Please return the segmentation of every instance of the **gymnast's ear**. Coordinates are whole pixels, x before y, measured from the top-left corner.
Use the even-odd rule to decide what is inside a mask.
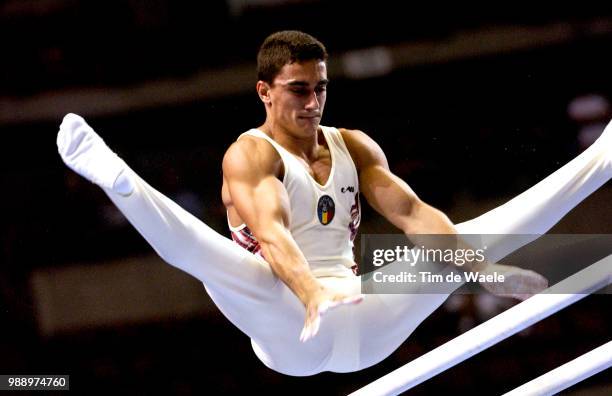
[[[263,103],[268,104],[270,103],[270,86],[267,82],[260,80],[257,83],[256,88],[258,95]]]

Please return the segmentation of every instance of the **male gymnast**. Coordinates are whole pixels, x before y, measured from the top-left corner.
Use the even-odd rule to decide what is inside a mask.
[[[62,122],[57,139],[59,153],[67,166],[104,189],[107,195],[164,260],[199,279],[223,314],[251,339],[255,353],[268,368],[290,375],[305,376],[325,371],[348,372],[370,367],[390,355],[448,297],[448,293],[372,294],[362,298],[359,275],[354,272],[353,242],[360,222],[360,196],[411,239],[418,241],[420,234],[485,234],[498,235],[486,243],[491,246],[486,265],[461,270],[504,274],[507,282],[482,284],[493,294],[525,298],[546,288],[546,280],[535,272],[493,263],[530,241],[505,240],[501,235],[522,234],[543,235],[569,211],[612,177],[612,126],[592,146],[562,168],[507,203],[471,221],[455,225],[442,212],[423,202],[403,180],[391,173],[383,150],[364,132],[320,125],[327,94],[327,53],[323,44],[308,34],[296,31],[281,31],[268,36],[258,52],[258,80],[255,88],[267,114],[263,125],[245,132],[228,148],[223,160],[222,196],[234,242],[218,234],[150,186],[121,160],[80,116],[68,113]],[[456,269],[451,263],[445,271]]]

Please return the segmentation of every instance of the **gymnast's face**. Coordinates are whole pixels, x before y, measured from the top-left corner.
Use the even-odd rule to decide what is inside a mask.
[[[258,91],[267,111],[267,122],[271,122],[273,126],[297,137],[315,136],[322,116],[326,99],[327,77],[326,65],[324,61],[314,60],[301,62],[296,62],[284,65],[275,78],[271,85],[261,81],[258,84]]]

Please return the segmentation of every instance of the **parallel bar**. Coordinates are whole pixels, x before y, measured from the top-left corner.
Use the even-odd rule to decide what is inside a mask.
[[[536,396],[552,395],[557,393],[612,366],[612,341],[609,342],[565,364],[505,394],[504,396],[521,396],[525,395]]]
[[[541,293],[513,307],[480,325],[401,367],[351,394],[351,396],[361,396],[396,395],[413,387],[446,370],[497,343],[576,302],[610,283],[612,279],[612,254],[560,282]],[[577,294],[567,294],[569,290]]]

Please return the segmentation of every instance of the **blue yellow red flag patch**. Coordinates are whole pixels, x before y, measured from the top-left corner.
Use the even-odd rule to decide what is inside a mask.
[[[324,195],[319,198],[317,209],[317,213],[319,220],[322,225],[327,225],[333,220],[335,212],[335,204],[332,198],[328,195]]]

